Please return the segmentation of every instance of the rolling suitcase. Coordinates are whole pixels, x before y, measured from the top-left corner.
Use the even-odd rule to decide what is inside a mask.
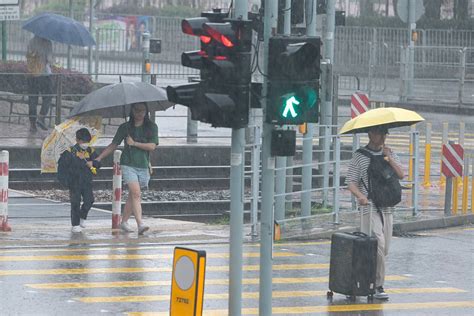
[[[332,297],[334,292],[349,296],[354,300],[356,296],[367,296],[370,301],[375,291],[376,271],[377,249],[377,239],[361,232],[355,232],[351,233],[333,233],[332,238],[330,260],[329,287],[328,297]],[[371,224],[372,208],[369,206],[369,232],[371,232]],[[362,222],[362,213],[361,215],[361,224]]]

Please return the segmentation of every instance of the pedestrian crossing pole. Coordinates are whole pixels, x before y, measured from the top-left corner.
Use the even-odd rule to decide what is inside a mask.
[[[115,150],[113,158],[113,189],[114,195],[113,193],[112,212],[112,229],[119,229],[121,220],[121,208],[122,186],[122,176],[120,164],[120,160],[122,152],[119,150]]]
[[[263,125],[262,152],[262,193],[260,243],[259,297],[259,316],[272,315],[272,267],[273,263],[272,258],[273,235],[274,223],[273,211],[274,199],[274,187],[275,181],[274,176],[275,162],[275,158],[271,156],[271,137],[273,126],[264,120]],[[268,69],[269,43],[272,32],[276,32],[278,11],[277,5],[276,1],[269,0],[265,0],[263,36],[264,40],[264,74],[268,73]],[[263,111],[264,116],[272,109],[267,96],[268,86],[268,78],[266,74],[263,78],[263,88],[262,95],[265,96],[263,102]],[[233,314],[231,310],[229,315],[241,315],[239,314]]]
[[[9,152],[5,150],[0,152],[0,231],[7,232],[11,231],[11,227],[8,224],[8,193],[9,171]]]

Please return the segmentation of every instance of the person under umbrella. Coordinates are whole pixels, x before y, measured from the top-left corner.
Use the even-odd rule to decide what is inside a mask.
[[[376,280],[376,286],[374,298],[384,300],[388,299],[388,296],[384,290],[385,270],[385,261],[388,253],[393,231],[393,206],[389,207],[378,207],[374,202],[376,210],[369,208],[369,199],[373,202],[375,201],[371,195],[373,183],[371,183],[371,174],[369,167],[377,157],[384,160],[393,171],[394,175],[397,179],[403,179],[404,175],[399,157],[392,149],[385,145],[386,136],[388,132],[387,126],[372,126],[368,130],[369,143],[355,152],[349,164],[346,181],[349,190],[355,197],[362,212],[361,231],[369,235],[369,227],[371,227],[373,235],[377,238],[378,247],[377,251]],[[370,211],[374,211],[373,215],[369,215]],[[371,223],[369,225],[369,219],[371,219]]]
[[[120,125],[112,141],[96,159],[100,162],[104,158],[114,152],[120,144],[124,141],[124,150],[121,156],[120,163],[124,182],[128,185],[129,194],[125,205],[120,228],[126,232],[131,232],[134,230],[127,223],[133,212],[138,228],[138,234],[142,235],[150,228],[142,222],[141,189],[147,189],[150,178],[149,163],[150,165],[150,152],[154,151],[158,143],[158,128],[156,124],[149,119],[149,110],[145,102],[141,102],[132,104],[128,121]]]
[[[52,73],[51,66],[54,62],[52,47],[52,42],[49,40],[35,35],[28,43],[26,56],[27,62],[27,68],[29,75],[27,78],[30,132],[37,132],[36,123],[44,130],[47,130],[45,119],[51,105],[53,89],[53,85],[51,75]],[[37,108],[40,94],[42,98],[42,105],[40,110],[39,117],[37,117]]]

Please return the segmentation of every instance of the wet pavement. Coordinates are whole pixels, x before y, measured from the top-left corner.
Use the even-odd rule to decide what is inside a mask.
[[[8,315],[39,314],[114,314],[149,315],[168,315],[173,248],[178,245],[206,251],[207,257],[205,288],[204,315],[226,315],[228,300],[228,244],[204,242],[191,244],[177,241],[174,245],[167,245],[155,240],[141,239],[132,245],[125,239],[122,244],[109,243],[93,244],[75,244],[46,247],[17,247],[0,249],[0,286],[9,292],[2,291],[0,298],[3,313]],[[474,231],[473,225],[449,229],[423,232],[404,238],[394,238],[388,262],[386,288],[391,300],[387,302],[375,301],[368,303],[366,298],[359,298],[354,302],[347,301],[344,296],[336,294],[331,302],[326,299],[330,242],[326,240],[275,244],[273,255],[273,313],[281,315],[319,315],[323,314],[348,315],[469,315],[474,307],[473,243]],[[243,315],[258,315],[259,244],[246,243],[244,247],[243,300]],[[126,238],[137,240],[136,235]]]

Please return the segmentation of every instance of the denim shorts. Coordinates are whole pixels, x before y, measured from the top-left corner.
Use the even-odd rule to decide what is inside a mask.
[[[138,182],[140,186],[140,188],[144,188],[147,189],[150,178],[150,176],[148,168],[139,168],[123,165],[121,167],[123,180],[125,183]]]

